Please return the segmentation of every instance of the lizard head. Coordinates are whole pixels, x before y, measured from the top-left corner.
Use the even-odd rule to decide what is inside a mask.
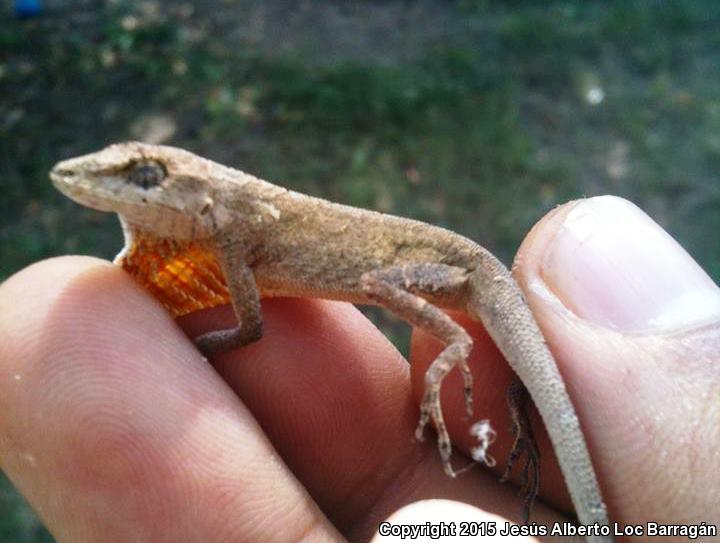
[[[222,178],[222,166],[177,148],[132,142],[111,145],[97,152],[59,162],[49,174],[54,185],[63,193],[80,204],[99,210],[117,213],[130,224],[162,236],[191,239],[207,237],[227,215],[215,202],[214,193],[217,189],[211,180]]]

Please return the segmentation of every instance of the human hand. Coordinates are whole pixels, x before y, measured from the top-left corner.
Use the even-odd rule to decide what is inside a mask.
[[[0,449],[3,468],[39,512],[59,541],[216,541],[368,538],[387,515],[408,502],[432,496],[461,500],[509,518],[516,518],[521,508],[512,488],[498,485],[494,475],[476,469],[453,481],[443,474],[432,434],[420,445],[412,439],[418,410],[411,398],[421,396],[423,370],[435,354],[436,344],[418,335],[414,342],[412,371],[382,335],[350,305],[325,301],[271,300],[264,303],[265,335],[260,342],[214,359],[214,371],[165,312],[120,270],[94,259],[72,257],[42,262],[9,279],[0,289]],[[561,222],[562,209],[545,220],[524,245],[518,274],[558,360],[580,414],[614,521],[693,519],[712,521],[709,505],[717,496],[699,495],[696,483],[716,475],[697,466],[711,465],[717,446],[717,407],[709,400],[718,380],[711,363],[719,345],[715,327],[687,332],[680,340],[627,337],[580,321],[533,283],[549,237]],[[478,324],[465,322],[476,340],[472,363],[476,381],[476,417],[490,418],[501,436],[493,452],[502,466],[509,444],[503,392],[512,375]],[[538,431],[543,461],[542,498],[559,510],[571,510],[545,435]],[[453,375],[444,383],[444,407],[459,450],[472,445],[466,435],[460,381]],[[233,324],[227,307],[190,316],[181,323],[190,336]],[[689,355],[677,406],[665,401],[673,381],[659,380],[661,396],[651,394],[655,381]],[[546,284],[566,284],[567,263],[545,277]],[[541,505],[533,521],[561,520],[562,515]],[[696,472],[676,473],[690,446]],[[654,445],[647,442],[648,431],[659,437]]]

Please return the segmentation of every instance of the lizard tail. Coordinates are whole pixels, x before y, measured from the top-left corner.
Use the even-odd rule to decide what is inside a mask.
[[[555,361],[529,308],[520,289],[508,269],[489,252],[483,251],[481,255],[482,262],[469,277],[470,293],[467,311],[475,319],[481,321],[511,366],[528,390],[539,411],[548,431],[579,520],[583,524],[598,524],[609,526],[607,513],[578,419]],[[612,537],[600,537],[587,539],[596,543],[613,541]]]

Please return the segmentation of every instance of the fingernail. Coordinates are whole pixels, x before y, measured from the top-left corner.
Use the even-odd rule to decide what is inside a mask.
[[[605,196],[585,200],[576,205],[567,215],[555,238],[550,244],[541,268],[541,276],[552,292],[572,311],[581,318],[602,326],[628,332],[653,331],[669,331],[720,318],[720,289],[683,248],[653,220],[632,203],[617,197]]]

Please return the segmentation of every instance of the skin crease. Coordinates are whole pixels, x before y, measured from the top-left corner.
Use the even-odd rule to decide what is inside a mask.
[[[59,541],[205,541],[366,540],[380,521],[403,504],[429,496],[462,500],[512,519],[520,506],[511,488],[499,485],[489,473],[476,469],[454,480],[444,477],[431,435],[422,446],[410,439],[418,414],[409,392],[422,396],[421,376],[438,347],[430,338],[414,337],[411,372],[397,352],[354,308],[342,303],[311,300],[271,300],[263,304],[266,326],[264,339],[237,352],[221,355],[209,366],[161,307],[116,268],[95,259],[72,257],[43,262],[15,275],[0,287],[0,460],[6,473],[36,508]],[[613,518],[619,522],[664,521],[717,521],[718,474],[702,466],[718,465],[717,407],[707,401],[707,390],[717,390],[717,326],[689,330],[680,340],[608,336],[608,332],[581,322],[532,284],[539,272],[543,247],[550,240],[572,204],[551,214],[535,228],[522,247],[516,274],[559,362],[585,430]],[[467,327],[477,342],[470,361],[476,380],[476,411],[501,427],[507,421],[501,393],[510,378],[509,370],[478,328]],[[640,362],[674,352],[678,358],[708,357],[708,365],[687,367],[682,400],[665,407],[672,425],[659,427],[652,408],[667,401],[667,383]],[[542,499],[564,509],[568,504],[543,434],[538,437],[543,460]],[[453,374],[444,389],[443,401],[457,447],[467,448],[463,430],[461,389]],[[190,336],[233,323],[228,307],[186,317],[180,324]],[[643,394],[633,396],[607,376],[624,375],[634,366]],[[491,453],[502,460],[508,434],[502,431]],[[538,522],[560,518],[557,513],[538,507]]]

